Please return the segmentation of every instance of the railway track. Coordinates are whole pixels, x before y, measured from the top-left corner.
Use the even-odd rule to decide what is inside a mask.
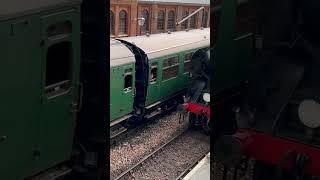
[[[144,120],[144,121],[137,124],[131,124],[130,126],[126,127],[120,125],[116,125],[112,127],[111,128],[110,135],[110,139],[111,145],[115,144],[119,141],[120,141],[124,138],[125,138],[144,128],[149,125],[158,123],[158,121],[162,118],[167,117],[175,113],[176,113],[171,107],[170,109],[154,118],[149,120]]]
[[[207,156],[207,154],[203,154],[205,155],[200,156],[197,161],[196,161],[192,164],[190,164],[188,168],[184,169],[186,170],[184,171],[175,179],[178,180],[182,180],[194,167],[198,165],[201,160]]]
[[[210,141],[209,136],[204,135],[200,132],[188,129],[179,133],[169,140],[164,143],[149,154],[133,165],[125,171],[116,177],[112,180],[135,179],[180,179],[206,154],[210,151]]]

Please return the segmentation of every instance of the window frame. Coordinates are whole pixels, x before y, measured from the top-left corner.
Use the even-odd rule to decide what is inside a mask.
[[[181,29],[184,30],[189,29],[189,19],[187,19],[187,20],[181,23]],[[187,10],[186,10],[183,15],[182,18],[182,19],[188,16],[189,15],[189,11]]]
[[[73,60],[73,48],[72,41],[68,40],[61,40],[60,42],[54,43],[48,46],[46,50],[45,63],[45,72],[44,91],[45,96],[49,99],[51,99],[69,93],[71,89],[73,76],[72,71],[73,73],[73,68],[72,64]],[[66,77],[69,77],[60,80],[56,82],[47,84],[48,77],[48,56],[51,48],[60,44],[67,44],[69,48],[68,49],[68,62],[66,62],[69,66],[67,70]]]
[[[146,9],[145,9],[141,11],[141,16],[146,19],[145,20],[144,25],[140,28],[142,28],[142,33],[145,33],[150,32],[150,14],[148,10]],[[145,12],[147,16],[145,18]]]
[[[175,24],[176,22],[176,12],[174,10],[170,10],[168,13],[167,28],[167,30],[174,31],[176,30]],[[173,17],[169,16],[172,15],[169,13],[172,13]],[[171,21],[172,19],[172,23]],[[171,26],[172,24],[172,28]]]
[[[197,27],[197,19],[198,15],[196,14],[191,17],[189,22],[190,22],[189,24],[189,28],[192,29],[196,29]],[[191,15],[193,13],[192,11]],[[194,23],[191,22],[195,21],[194,22]],[[192,27],[193,24],[194,27]]]
[[[188,51],[190,52],[186,52],[182,55],[184,55],[184,61],[183,66],[184,64],[183,68],[184,66],[183,70],[184,68],[183,74],[188,74],[192,72],[190,71],[185,71],[185,67],[186,63],[191,63],[192,58],[195,52],[196,51]],[[190,55],[190,59],[186,60],[186,56],[189,55]]]
[[[119,13],[119,35],[127,35],[128,33],[128,14],[125,10],[121,10]],[[123,22],[124,20],[124,26],[125,30],[123,33],[122,28]],[[121,17],[121,13],[124,13],[124,17]]]
[[[123,89],[124,93],[127,93],[132,91],[134,87],[132,86],[134,85],[133,80],[133,69],[131,68],[126,68],[124,73],[123,76],[124,82],[123,86],[124,84]],[[130,86],[126,88],[126,78],[129,76],[131,76],[131,86]]]
[[[150,72],[149,84],[156,84],[158,81],[159,75],[158,77],[158,72],[159,68],[158,67],[158,63],[154,63],[151,65]],[[154,69],[156,69],[156,78],[155,79],[151,79],[152,71]]]
[[[178,55],[172,55],[174,56],[170,56],[163,59],[162,64],[162,82],[170,80],[178,77],[179,75],[179,70],[180,60],[180,56]],[[164,75],[165,70],[176,68],[177,67],[178,67],[177,70],[177,72],[175,76],[167,78],[168,79],[164,79],[165,76]],[[169,64],[169,60],[173,58],[174,58],[178,61],[176,63],[172,65],[167,65],[165,66],[164,64],[167,60],[168,62],[168,64]]]
[[[165,24],[166,14],[164,10],[160,10],[159,12],[158,10],[157,21],[157,31],[159,32],[163,32],[165,29]],[[159,18],[159,16],[160,14],[164,15],[162,17],[162,19]],[[159,29],[159,27],[160,23],[161,23],[162,29]],[[161,19],[161,22],[158,22],[160,21]]]

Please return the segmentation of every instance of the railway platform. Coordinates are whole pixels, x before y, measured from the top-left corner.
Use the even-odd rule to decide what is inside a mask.
[[[209,180],[210,178],[210,152],[192,169],[183,179],[184,180]]]

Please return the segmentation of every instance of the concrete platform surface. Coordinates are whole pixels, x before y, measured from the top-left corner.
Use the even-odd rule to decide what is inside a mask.
[[[182,179],[184,180],[210,180],[210,153],[208,153],[191,171]]]

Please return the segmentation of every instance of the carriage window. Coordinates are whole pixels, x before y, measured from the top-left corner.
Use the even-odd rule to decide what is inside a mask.
[[[151,70],[150,83],[153,83],[157,81],[157,70],[158,70],[156,66],[154,68],[153,66]]]
[[[71,53],[72,47],[71,42],[62,42],[53,45],[48,48],[46,59],[46,69],[45,90],[46,94],[50,95],[50,94],[59,92],[67,90],[70,86],[71,72],[71,62],[72,58]]]
[[[191,70],[191,61],[193,53],[192,52],[190,53],[185,54],[184,67],[184,73],[189,73]]]
[[[132,88],[132,76],[133,75],[129,74],[125,76],[125,80],[124,91],[130,91]]]
[[[126,91],[126,92],[131,90],[132,89],[133,79],[132,72],[132,68],[128,69],[125,70],[124,79],[124,91]]]
[[[179,57],[177,56],[173,57],[172,57],[164,60],[163,65],[163,75],[162,79],[165,80],[176,77],[178,75],[179,67]]]

